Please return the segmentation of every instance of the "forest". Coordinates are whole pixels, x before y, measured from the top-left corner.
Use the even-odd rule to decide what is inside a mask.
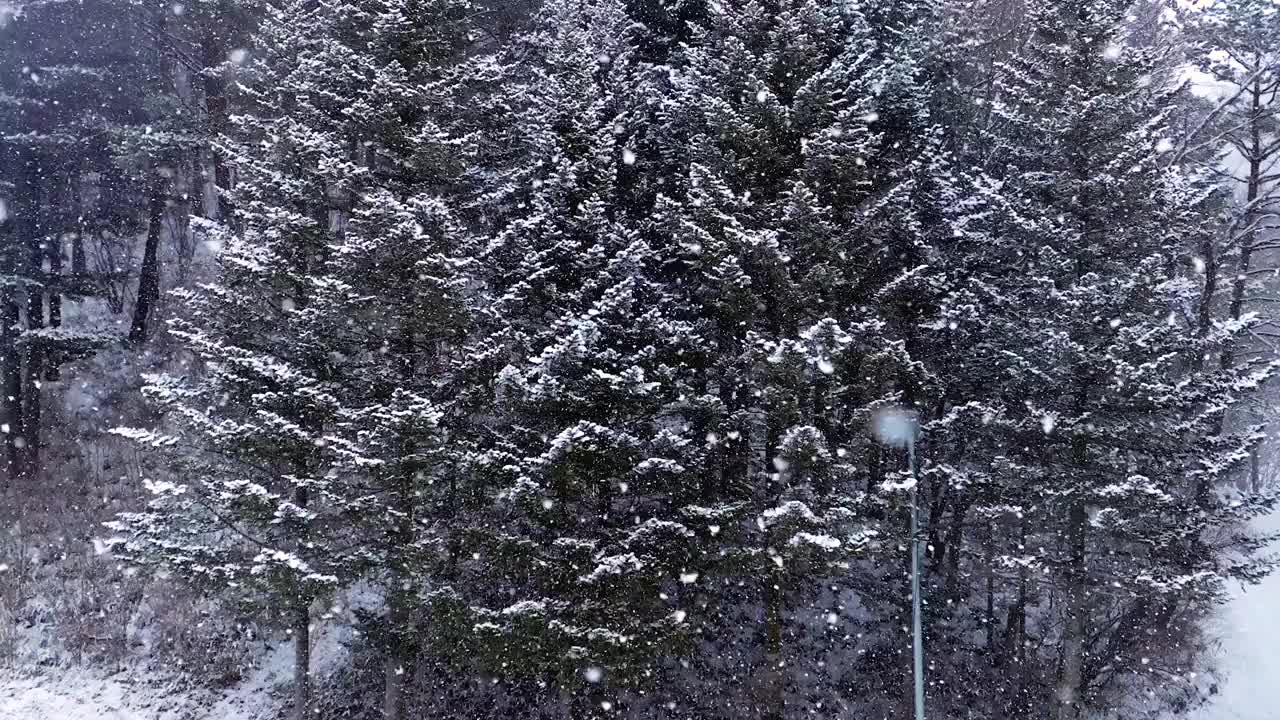
[[[0,672],[82,667],[155,676],[212,692],[244,684],[269,651],[286,652],[288,676],[255,692],[261,718],[425,720],[860,720],[913,718],[913,556],[918,561],[927,717],[975,720],[1172,719],[1214,703],[1212,618],[1232,588],[1261,582],[1276,564],[1257,521],[1275,507],[1280,237],[1280,0],[0,0]]]

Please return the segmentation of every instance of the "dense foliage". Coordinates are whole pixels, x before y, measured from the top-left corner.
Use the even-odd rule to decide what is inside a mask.
[[[1261,0],[1183,13],[1146,0],[546,0],[535,5],[459,0],[282,0],[148,5],[128,0],[41,1],[0,9],[1,341],[10,476],[18,483],[39,478],[41,380],[118,337],[102,327],[62,327],[62,301],[133,309],[119,340],[137,350],[162,335],[174,360],[144,379],[155,423],[115,430],[145,453],[147,502],[114,521],[116,550],[134,564],[175,570],[198,590],[291,633],[296,652],[293,712],[311,718],[311,619],[336,591],[362,583],[378,589],[378,610],[363,616],[364,651],[379,661],[384,717],[706,718],[905,717],[910,713],[907,557],[910,499],[918,494],[923,520],[928,704],[932,717],[1079,719],[1096,710],[1136,719],[1196,702],[1199,622],[1233,580],[1256,581],[1270,569],[1249,521],[1273,505],[1259,471],[1269,415],[1260,403],[1275,368],[1264,301],[1275,214],[1280,6]],[[918,472],[870,430],[878,414],[898,407],[919,417]],[[131,239],[146,237],[134,274]]]

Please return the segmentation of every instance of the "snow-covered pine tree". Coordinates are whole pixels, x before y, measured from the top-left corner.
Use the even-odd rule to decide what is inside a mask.
[[[253,30],[262,7],[256,0],[189,0],[169,6],[175,14],[153,34],[172,43],[167,49],[180,60],[180,66],[199,101],[204,129],[199,166],[202,181],[199,187],[199,203],[203,217],[230,221],[231,206],[223,191],[232,189],[232,169],[219,144],[223,135],[228,131],[232,92],[229,87],[239,66],[252,56]]]
[[[895,551],[906,532],[904,458],[875,444],[868,429],[874,410],[887,404],[922,401],[931,373],[913,355],[919,316],[930,306],[935,268],[930,247],[937,232],[952,233],[938,218],[937,207],[948,200],[947,157],[930,122],[932,37],[938,18],[933,3],[864,3],[854,6],[801,2],[718,4],[673,60],[673,100],[666,104],[663,145],[689,148],[686,165],[658,202],[657,217],[671,249],[687,316],[704,330],[708,348],[690,381],[695,412],[713,445],[703,503],[719,515],[715,561],[708,560],[705,594],[716,609],[699,677],[724,688],[711,656],[730,653],[739,663],[729,678],[745,684],[748,695],[736,698],[694,689],[702,715],[741,712],[749,706],[766,718],[809,712],[833,702],[871,712],[873,703],[906,699],[897,684],[872,681],[907,669],[900,635],[874,632],[855,642],[843,613],[852,599],[891,626],[903,611],[905,554]],[[868,669],[866,679],[844,691],[829,679],[828,662]],[[867,553],[873,532],[881,535],[885,554]],[[887,653],[865,652],[883,641]]]
[[[508,163],[488,178],[487,211],[500,230],[479,262],[492,303],[475,355],[494,360],[488,436],[473,459],[476,473],[497,496],[493,510],[481,524],[461,573],[477,655],[489,671],[514,683],[542,684],[544,702],[565,703],[572,718],[603,716],[657,681],[656,671],[685,653],[689,633],[698,626],[697,609],[680,589],[699,538],[681,513],[697,491],[687,469],[700,463],[702,441],[694,442],[679,415],[678,367],[700,349],[690,327],[674,318],[673,299],[661,279],[664,258],[652,246],[643,222],[645,185],[629,183],[639,158],[625,142],[627,129],[650,114],[647,70],[633,59],[636,27],[619,0],[556,1],[545,4],[532,31],[512,51],[520,59],[501,99],[509,120],[493,130],[517,141]]]
[[[144,79],[142,111],[126,123],[115,122],[107,126],[115,161],[128,179],[146,199],[146,231],[127,342],[136,346],[143,344],[151,334],[162,285],[161,242],[169,216],[177,216],[179,220],[172,234],[186,233],[185,217],[189,212],[190,186],[199,184],[199,155],[206,138],[205,127],[196,113],[185,111],[183,96],[189,96],[185,73],[179,71],[180,54],[171,47],[167,34],[175,14],[171,6],[134,10],[141,15],[136,21],[152,25],[153,46],[143,56],[149,58]]]
[[[927,285],[925,208],[943,196],[930,179],[943,179],[927,112],[926,69],[911,61],[923,53],[933,7],[845,9],[800,0],[775,8],[758,3],[715,3],[675,50],[630,21],[620,4],[550,4],[522,53],[527,75],[503,100],[519,117],[505,136],[521,146],[508,172],[489,178],[486,211],[507,217],[485,260],[489,288],[500,295],[482,356],[517,357],[498,383],[506,441],[480,457],[481,473],[508,477],[503,506],[521,509],[476,568],[529,562],[560,580],[508,572],[517,604],[500,588],[485,588],[504,604],[480,613],[507,668],[523,667],[563,679],[593,663],[619,692],[650,672],[665,679],[660,696],[709,716],[754,710],[771,717],[813,706],[832,685],[802,686],[844,644],[838,623],[812,637],[806,629],[840,611],[839,592],[824,590],[870,540],[869,521],[903,505],[879,497],[885,472],[868,473],[866,460],[881,461],[866,429],[873,408],[921,385],[923,370],[911,360],[901,333],[914,324],[910,298]],[[571,664],[554,657],[586,619],[636,638],[658,640],[660,623],[619,610],[638,598],[679,602],[679,618],[703,638],[689,669],[656,665],[653,646],[635,644],[633,655],[571,644]],[[690,555],[691,532],[699,533],[706,548]],[[643,606],[659,617],[670,610],[661,602]],[[880,576],[860,581],[875,593]]]
[[[127,20],[127,2],[100,0],[82,5],[59,3],[28,4],[0,25],[0,184],[7,209],[0,221],[8,225],[2,249],[4,282],[0,295],[0,351],[4,364],[2,401],[9,477],[30,477],[39,471],[43,440],[41,412],[42,383],[58,378],[61,364],[88,354],[111,342],[110,332],[63,327],[63,301],[79,301],[112,285],[125,286],[126,268],[102,268],[91,277],[85,261],[87,237],[114,232],[128,238],[136,234],[146,204],[144,191],[128,171],[122,139],[144,132],[166,98],[160,58],[149,46],[140,29]],[[118,93],[120,87],[135,88],[137,93]]]
[[[146,479],[154,497],[147,511],[123,515],[118,525],[132,559],[176,567],[193,580],[210,583],[264,615],[281,614],[295,643],[294,714],[309,718],[310,607],[315,600],[366,570],[385,575],[394,623],[410,624],[408,606],[421,584],[407,574],[433,545],[417,542],[420,503],[440,512],[438,495],[424,502],[420,490],[447,477],[447,462],[435,467],[440,412],[432,403],[448,379],[441,369],[443,345],[459,332],[452,249],[461,236],[432,191],[448,185],[451,171],[442,137],[430,123],[432,64],[454,53],[466,38],[456,32],[467,6],[450,2],[290,2],[266,11],[239,89],[245,108],[220,150],[236,168],[233,227],[204,224],[207,241],[221,246],[216,281],[179,294],[191,313],[170,326],[194,358],[188,376],[151,376],[145,390],[173,426],[158,432],[124,429],[119,433],[171,454],[173,478]],[[395,662],[404,663],[408,634],[394,627],[386,647]],[[387,711],[398,718],[401,679],[388,684]]]
[[[1268,294],[1277,271],[1273,255],[1280,237],[1280,171],[1280,34],[1280,10],[1269,0],[1245,0],[1240,2],[1220,3],[1186,14],[1194,66],[1213,80],[1207,101],[1190,133],[1178,144],[1176,156],[1180,163],[1199,162],[1216,177],[1234,200],[1227,209],[1228,221],[1202,243],[1197,264],[1203,265],[1204,299],[1200,308],[1200,328],[1206,333],[1218,317],[1236,321],[1251,311],[1266,316],[1269,304],[1260,300]],[[1273,335],[1273,317],[1264,317],[1254,333],[1223,349],[1216,361],[1227,367],[1271,352],[1264,338]],[[1237,415],[1234,424],[1270,423],[1273,418],[1266,395]],[[1249,484],[1257,490],[1264,460],[1256,449],[1251,456]]]
[[[363,561],[385,593],[386,609],[367,635],[385,657],[383,718],[395,720],[404,714],[404,688],[412,677],[419,649],[425,645],[442,660],[453,652],[429,612],[454,596],[449,584],[457,575],[463,540],[462,523],[471,489],[461,467],[469,416],[455,400],[465,396],[460,351],[472,328],[469,300],[474,291],[467,268],[478,249],[470,245],[470,234],[451,208],[453,191],[466,167],[445,127],[466,74],[450,67],[470,41],[466,27],[473,8],[456,0],[424,0],[408,3],[379,0],[346,0],[330,10],[340,17],[330,41],[345,46],[343,69],[351,76],[347,133],[360,144],[354,171],[344,182],[341,227],[324,264],[316,269],[311,302],[299,311],[310,324],[306,341],[334,357],[333,393],[341,407],[329,440],[341,460],[337,472],[360,480],[363,507],[351,520]]]
[[[1145,672],[1136,655],[1156,655],[1181,610],[1206,606],[1235,569],[1247,576],[1251,565],[1222,562],[1220,543],[1257,548],[1235,525],[1258,511],[1262,500],[1248,496],[1228,503],[1204,491],[1246,457],[1257,436],[1218,437],[1214,429],[1222,413],[1255,388],[1269,368],[1194,368],[1193,359],[1207,347],[1219,347],[1241,332],[1241,323],[1227,323],[1202,338],[1179,314],[1199,289],[1187,273],[1186,230],[1204,219],[1200,203],[1213,196],[1166,162],[1162,154],[1174,141],[1166,121],[1175,99],[1172,69],[1158,49],[1126,44],[1127,1],[1100,0],[1069,4],[1040,2],[1029,5],[1031,37],[999,73],[987,164],[994,178],[981,197],[985,210],[960,248],[970,280],[942,311],[959,325],[971,324],[956,336],[959,398],[945,420],[965,439],[964,453],[987,468],[986,525],[974,541],[994,564],[1017,570],[988,576],[996,586],[987,597],[1007,606],[1005,639],[1034,665],[1057,668],[1053,690],[1035,680],[1035,667],[1022,666],[1011,717],[1040,717],[1049,704],[1058,718],[1078,718],[1092,700]],[[1025,649],[1034,632],[1040,656]]]

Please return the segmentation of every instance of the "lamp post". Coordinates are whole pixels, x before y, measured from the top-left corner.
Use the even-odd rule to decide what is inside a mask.
[[[878,412],[873,420],[873,429],[877,438],[884,444],[908,449],[908,470],[913,482],[910,490],[911,582],[913,625],[913,663],[915,720],[925,720],[924,707],[924,684],[921,593],[921,549],[919,533],[918,494],[919,480],[916,469],[915,444],[919,434],[919,422],[916,413],[902,408],[888,408]]]

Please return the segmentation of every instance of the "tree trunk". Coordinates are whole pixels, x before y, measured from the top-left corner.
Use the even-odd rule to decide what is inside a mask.
[[[388,608],[386,634],[387,643],[384,670],[384,696],[383,715],[385,720],[400,720],[403,714],[403,697],[404,689],[414,658],[413,645],[410,639],[411,603],[406,562],[406,553],[413,542],[414,504],[413,485],[413,473],[407,470],[400,474],[395,500],[400,517],[391,530],[388,540],[391,544],[391,562],[388,592]]]
[[[1005,642],[1002,661],[1006,659],[1019,665],[1019,689],[1017,694],[1020,698],[1025,688],[1026,670],[1025,664],[1026,634],[1026,609],[1028,602],[1028,573],[1025,565],[1019,564],[1016,599],[1013,605],[1009,608],[1006,621]],[[1025,547],[1027,538],[1027,525],[1025,516],[1018,521],[1018,547]]]
[[[1262,189],[1265,171],[1263,164],[1264,152],[1261,123],[1264,118],[1264,91],[1260,84],[1261,80],[1255,80],[1251,93],[1249,173],[1247,177],[1246,204],[1251,208],[1258,199]],[[1232,291],[1228,313],[1232,320],[1240,320],[1246,298],[1247,278],[1252,265],[1252,255],[1255,248],[1256,230],[1251,236],[1242,238],[1236,276],[1233,280]],[[1229,344],[1221,354],[1221,367],[1228,370],[1235,364],[1235,348]],[[1246,216],[1244,226],[1248,226],[1250,217]],[[1251,209],[1249,215],[1257,211]]]
[[[71,273],[75,281],[74,285],[80,293],[81,281],[88,273],[86,256],[83,236],[86,228],[84,223],[85,211],[84,185],[86,181],[82,168],[76,171],[71,187],[73,206],[73,221],[70,234],[71,248]]]
[[[49,264],[48,319],[48,327],[57,328],[62,326],[63,260],[63,250],[62,235],[52,238],[51,244],[45,249]],[[79,214],[76,184],[78,177],[67,181],[68,197],[72,210],[71,222],[62,224],[68,235],[75,235]],[[60,369],[63,359],[60,353],[53,352],[46,355],[44,378],[54,382],[60,378]]]
[[[293,720],[307,720],[311,717],[310,708],[310,623],[309,605],[304,601],[294,609],[293,632],[295,655],[293,700],[294,698]]]
[[[783,602],[780,573],[770,572],[765,574],[765,638],[764,659],[765,667],[762,674],[763,705],[760,716],[765,720],[781,720],[785,715],[785,669],[782,665]]]
[[[786,683],[783,653],[783,638],[785,615],[784,573],[780,563],[769,557],[770,565],[762,577],[765,627],[763,655],[765,666],[762,675],[762,705],[760,717],[764,720],[781,720],[785,717],[786,697]],[[764,439],[764,471],[768,473],[776,471],[775,460],[781,439],[781,421],[776,410],[765,406]],[[787,482],[782,472],[778,471],[777,479],[767,483],[767,497],[772,505],[778,505]],[[765,557],[779,551],[775,547],[778,539],[772,532],[764,533]]]
[[[1212,313],[1213,299],[1217,293],[1218,271],[1217,254],[1215,245],[1216,240],[1211,237],[1203,242],[1201,246],[1201,258],[1204,268],[1204,276],[1202,292],[1198,309],[1197,326],[1198,336],[1202,339],[1206,338],[1212,328]],[[1205,360],[1205,350],[1201,349],[1196,352],[1192,364],[1192,369],[1197,372],[1202,371]]]
[[[1251,214],[1258,212],[1252,206],[1259,198],[1263,185],[1263,145],[1262,130],[1259,124],[1265,116],[1263,112],[1263,90],[1256,80],[1251,91],[1251,110],[1249,124],[1249,169],[1246,181],[1246,206],[1251,208],[1243,219],[1242,226],[1248,227]],[[1255,236],[1241,237],[1236,277],[1232,280],[1228,312],[1229,319],[1240,320],[1246,299],[1248,274],[1252,267],[1252,257],[1255,246]],[[1202,507],[1208,507],[1213,499],[1212,475],[1206,474],[1195,489],[1197,500]],[[1223,370],[1231,369],[1235,365],[1236,347],[1232,344],[1227,344],[1220,355],[1219,364]],[[1225,415],[1220,414],[1215,421],[1213,435],[1221,436],[1225,426]],[[1207,328],[1207,310],[1202,306],[1201,313],[1202,328]],[[1203,304],[1212,301],[1206,298]],[[1210,286],[1206,283],[1207,292]]]
[[[410,649],[400,633],[409,619],[409,610],[405,601],[403,589],[391,588],[388,613],[389,649],[385,660],[384,675],[385,684],[383,715],[385,720],[400,720],[403,715],[403,700],[404,690],[413,660]]]
[[[1260,460],[1260,448],[1254,447],[1250,452],[1250,468],[1249,491],[1256,493],[1261,491]]]
[[[154,182],[150,194],[148,210],[148,230],[141,270],[134,315],[128,341],[133,344],[140,344],[146,342],[149,332],[149,318],[158,299],[160,284],[158,250],[163,224],[166,196],[163,180],[157,178]]]
[[[216,33],[210,33],[201,40],[201,62],[204,67],[202,82],[210,134],[216,140],[226,130],[228,118],[226,92],[226,82],[222,72],[212,70],[226,62],[226,49]],[[230,201],[222,194],[231,187],[230,170],[221,152],[215,147],[211,152],[214,171],[213,184],[216,199],[209,211],[215,219],[229,219],[231,214]]]
[[[44,363],[44,352],[39,342],[27,342],[23,353],[25,369],[22,391],[22,435],[16,440],[23,456],[21,467],[25,475],[33,475],[39,466],[41,408],[40,385]],[[27,261],[24,276],[35,282],[43,279],[45,258],[47,253],[41,226],[37,226],[32,234],[27,238]],[[45,292],[37,287],[28,287],[26,293],[27,331],[39,330],[45,328]]]
[[[969,509],[971,502],[967,496],[957,502],[956,506],[953,510],[953,516],[944,545],[938,549],[939,562],[945,562],[949,597],[958,602],[962,599],[965,590],[962,586],[959,569],[961,546],[964,540],[965,519]]]
[[[25,474],[22,464],[23,456],[20,441],[22,434],[22,400],[21,359],[16,341],[19,333],[20,313],[16,285],[8,281],[3,288],[3,294],[0,298],[0,322],[3,326],[0,330],[0,351],[3,355],[3,396],[4,438],[8,476],[11,481]]]
[[[995,641],[994,637],[995,627],[994,558],[995,558],[994,523],[989,520],[984,523],[985,527],[984,545],[985,549],[985,581],[986,603],[985,611],[986,623],[986,644],[988,652],[995,658]]]
[[[1063,631],[1062,648],[1062,665],[1057,686],[1057,720],[1075,720],[1083,716],[1083,703],[1082,692],[1086,637],[1088,628],[1088,596],[1086,560],[1086,534],[1088,519],[1083,502],[1076,502],[1071,508],[1069,520],[1068,539],[1070,556],[1066,575],[1067,589],[1067,615]]]

